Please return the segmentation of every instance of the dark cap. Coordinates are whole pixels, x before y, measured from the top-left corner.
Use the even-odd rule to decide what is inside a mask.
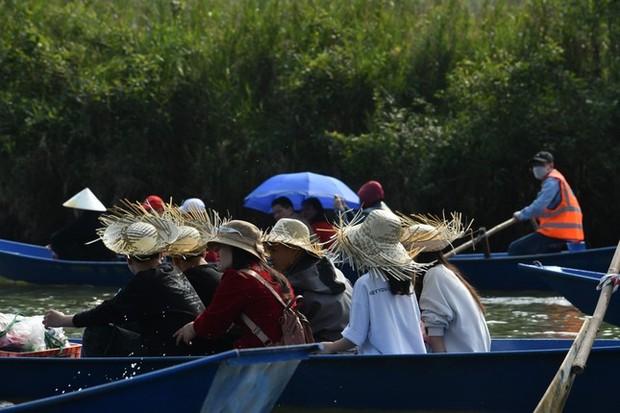
[[[536,162],[553,163],[554,159],[552,154],[546,151],[541,151],[539,152],[538,152],[532,157],[531,162]]]

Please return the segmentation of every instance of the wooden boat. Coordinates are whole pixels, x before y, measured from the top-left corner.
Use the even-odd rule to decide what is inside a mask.
[[[475,353],[383,356],[317,355],[301,361],[278,400],[275,411],[311,411],[315,409],[382,411],[455,411],[516,412],[533,411],[562,362],[573,340],[566,339],[494,339],[490,353]],[[149,411],[135,404],[152,397],[159,403],[160,394],[176,398],[177,392],[185,397],[197,391],[195,375],[190,383],[181,374],[161,388],[157,382],[191,364],[181,364],[197,358],[165,358],[28,359],[24,358],[0,359],[0,371],[8,373],[0,375],[0,400],[37,399],[75,390],[99,401],[101,406],[114,406],[122,411]],[[576,378],[564,412],[602,411],[620,411],[620,398],[604,397],[604,391],[614,379],[620,365],[620,340],[597,340],[590,354],[585,372]],[[141,378],[141,374],[173,365],[178,366],[150,373],[144,387],[133,389],[130,398],[134,400],[127,404],[116,399],[107,400],[106,393],[85,393],[91,389],[102,389],[115,385],[109,381],[131,382]],[[184,412],[198,411],[187,407]],[[17,411],[10,408],[5,413]]]
[[[46,285],[70,285],[121,286],[125,285],[132,275],[124,261],[113,262],[72,261],[53,259],[51,250],[42,246],[28,244],[0,239],[0,276],[13,281],[25,282]]]
[[[457,266],[473,286],[480,291],[506,291],[535,290],[550,291],[551,287],[541,279],[527,275],[523,268],[519,267],[518,263],[530,264],[538,262],[548,266],[557,266],[575,268],[592,271],[606,272],[616,247],[614,246],[574,251],[563,251],[558,253],[511,256],[504,252],[500,253],[493,253],[487,258],[483,253],[458,254],[450,258],[450,262]]]
[[[133,377],[131,380],[119,380],[86,388],[73,388],[79,390],[26,402],[2,409],[6,413],[18,412],[77,413],[109,412],[112,407],[115,412],[153,412],[157,411],[198,412],[223,412],[227,411],[250,412],[270,412],[300,361],[319,348],[318,344],[243,350],[233,350],[213,356],[190,358],[181,364]],[[54,370],[48,371],[34,381],[59,382]],[[72,370],[76,375],[84,377],[91,374],[87,365],[82,365],[78,371]],[[15,388],[17,382],[25,387],[32,386],[32,382],[18,382],[14,376],[8,388]],[[34,368],[27,363],[21,367],[32,372]],[[130,367],[139,360],[130,360],[124,367]],[[12,370],[4,370],[5,376],[11,376]],[[106,365],[105,360],[100,360],[99,368]],[[25,361],[38,359],[13,358]]]
[[[555,266],[531,265],[519,264],[519,267],[534,274],[551,288],[563,296],[574,306],[585,314],[592,315],[601,292],[596,289],[600,279],[607,272],[599,272]],[[620,300],[616,294],[613,294],[610,301],[604,317],[603,321],[620,326]]]

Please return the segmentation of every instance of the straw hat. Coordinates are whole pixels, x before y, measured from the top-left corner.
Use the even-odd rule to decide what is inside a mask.
[[[104,204],[91,192],[89,188],[85,188],[65,202],[63,205],[65,207],[84,210],[95,211],[103,212],[107,210]]]
[[[302,222],[296,219],[284,218],[279,219],[269,233],[263,238],[263,242],[268,244],[277,243],[292,247],[301,249],[316,257],[321,257],[323,253],[320,245],[312,241],[310,235],[308,227]]]
[[[430,215],[422,215],[402,216],[406,229],[403,234],[402,240],[403,244],[413,248],[417,248],[426,252],[441,251],[458,239],[464,236],[471,225],[471,221],[468,225],[463,222],[461,213],[456,212],[452,212],[449,220],[445,216],[441,218]]]
[[[179,235],[176,241],[169,245],[166,249],[165,254],[171,256],[197,256],[202,254],[207,247],[208,242],[213,240],[217,234],[217,231],[222,222],[217,212],[211,210],[191,208],[187,212],[183,212],[180,208],[170,208],[166,211],[178,221],[179,229]]]
[[[402,224],[398,216],[388,210],[373,210],[360,225],[358,216],[349,224],[343,226],[338,225],[336,236],[330,250],[336,253],[342,261],[347,261],[359,271],[367,271],[372,275],[384,278],[386,273],[398,279],[410,279],[421,266],[413,261],[412,256],[416,255],[411,251],[407,251],[404,246],[400,243]]]
[[[238,220],[233,220],[223,224],[218,228],[216,236],[212,240],[207,243],[209,247],[215,246],[221,244],[239,248],[254,255],[261,260],[265,261],[265,252],[262,243],[262,232],[253,224],[246,221]]]
[[[106,247],[117,253],[130,256],[149,256],[163,251],[179,237],[179,228],[170,216],[165,214],[160,217],[157,213],[146,211],[139,203],[133,204],[125,200],[122,207],[117,205],[111,209],[109,214],[101,215],[100,220],[104,226],[96,231]]]

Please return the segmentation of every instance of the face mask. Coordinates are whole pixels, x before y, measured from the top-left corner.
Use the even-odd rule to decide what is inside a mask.
[[[539,180],[541,180],[546,176],[548,172],[548,168],[545,166],[536,166],[532,167],[532,172],[535,178]]]

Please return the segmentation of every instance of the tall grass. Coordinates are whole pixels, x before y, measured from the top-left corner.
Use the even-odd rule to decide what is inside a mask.
[[[592,216],[612,215],[606,200],[609,182],[618,182],[616,166],[599,153],[616,154],[619,52],[618,1],[504,0],[329,1],[325,0],[221,0],[85,1],[1,0],[0,25],[0,208],[7,212],[0,220],[3,237],[44,242],[48,233],[63,222],[62,200],[88,185],[109,205],[121,198],[139,199],[153,192],[179,201],[197,195],[216,208],[261,221],[242,207],[242,197],[265,178],[279,172],[311,170],[339,176],[355,188],[369,178],[381,179],[394,207],[404,210],[458,209],[491,225],[528,201],[535,191],[521,162],[542,146],[553,150]],[[609,234],[603,221],[589,220],[587,226],[596,243],[607,243],[618,234]],[[584,153],[596,160],[592,165],[576,155]],[[41,211],[41,198],[51,208]]]

